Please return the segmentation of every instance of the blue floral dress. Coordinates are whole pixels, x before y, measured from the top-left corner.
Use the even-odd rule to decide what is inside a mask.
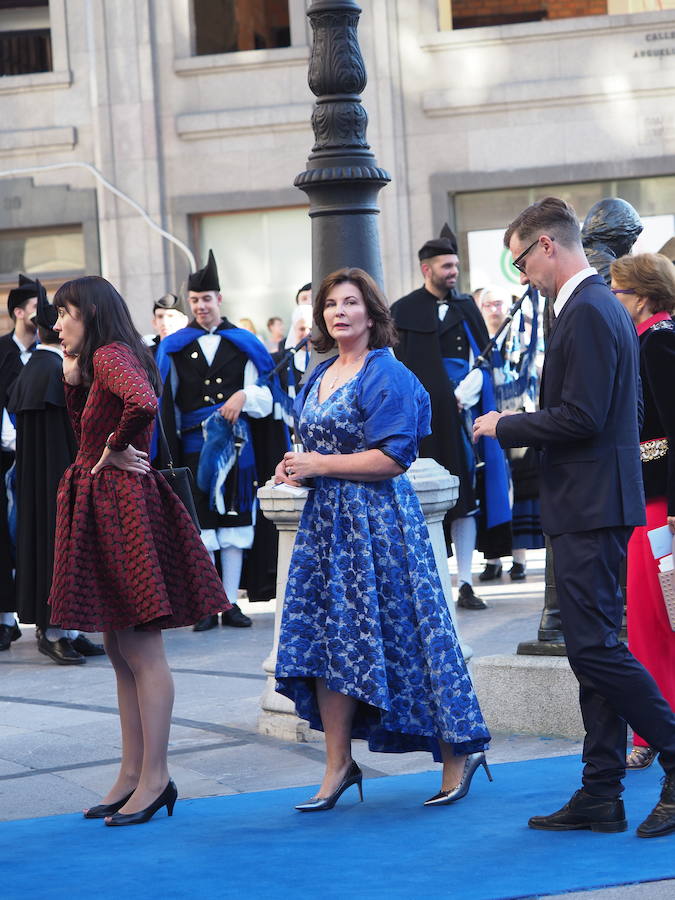
[[[430,751],[440,761],[438,737],[453,745],[457,755],[483,750],[490,738],[458,643],[442,589],[424,517],[414,490],[404,475],[372,483],[325,477],[316,478],[303,512],[290,565],[276,666],[277,690],[294,701],[298,715],[321,731],[322,727],[313,679],[324,678],[329,689],[359,699],[351,737],[368,740],[370,750],[385,752]],[[305,450],[329,454],[345,454],[378,448],[407,469],[416,457],[419,440],[429,432],[430,410],[429,397],[415,376],[386,349],[370,351],[360,372],[321,403],[318,398],[320,379],[334,359],[318,365],[297,399],[298,428]]]

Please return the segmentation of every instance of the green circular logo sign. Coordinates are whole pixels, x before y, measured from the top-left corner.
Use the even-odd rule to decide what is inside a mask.
[[[500,271],[509,282],[520,285],[520,274],[516,268],[512,264],[510,251],[506,248],[503,247],[500,258]]]

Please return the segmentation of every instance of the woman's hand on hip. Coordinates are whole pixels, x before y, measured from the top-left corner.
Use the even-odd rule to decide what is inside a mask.
[[[100,459],[92,469],[90,474],[94,475],[101,471],[103,468],[112,467],[125,471],[142,475],[147,474],[151,471],[151,466],[148,459],[148,454],[142,451],[136,450],[132,445],[128,445],[126,449],[121,451],[115,451],[105,447]]]
[[[675,516],[668,516],[667,519],[667,524],[669,525],[671,533],[675,534]]]

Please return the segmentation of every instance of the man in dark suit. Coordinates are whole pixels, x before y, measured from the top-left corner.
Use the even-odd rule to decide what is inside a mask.
[[[624,831],[627,826],[621,794],[625,767],[626,721],[658,751],[666,775],[659,803],[637,830],[640,837],[653,837],[675,832],[675,717],[651,676],[619,640],[623,608],[619,575],[632,527],[645,523],[639,448],[638,409],[641,404],[637,335],[626,311],[585,258],[575,211],[561,199],[547,198],[525,209],[508,228],[504,239],[525,284],[530,283],[553,302],[555,318],[547,345],[538,412],[509,415],[491,412],[475,421],[475,436],[495,437],[503,447],[534,446],[541,450],[541,509],[543,530],[551,536],[556,583],[569,662],[580,684],[580,705],[585,728],[583,786],[559,812],[530,819],[530,827],[548,830],[588,829],[609,832]]]

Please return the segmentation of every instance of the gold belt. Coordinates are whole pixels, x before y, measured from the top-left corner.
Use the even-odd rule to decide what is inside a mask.
[[[647,462],[656,460],[665,457],[668,452],[668,438],[662,438],[645,441],[640,444],[640,452],[641,462]]]

